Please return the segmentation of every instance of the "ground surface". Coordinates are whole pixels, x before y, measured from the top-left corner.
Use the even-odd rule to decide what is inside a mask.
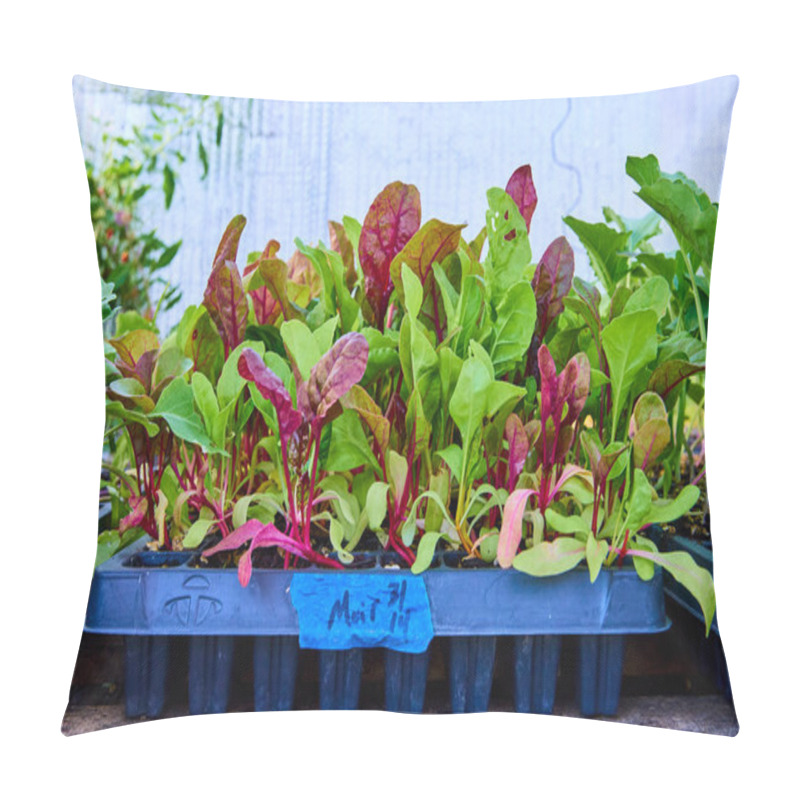
[[[734,736],[738,731],[738,725],[733,707],[720,695],[686,696],[645,696],[621,698],[618,714],[614,717],[597,717],[623,723],[729,736]],[[73,735],[136,723],[146,719],[129,719],[125,717],[122,703],[113,705],[70,706],[63,721],[62,732],[66,735]],[[580,713],[575,705],[559,704],[555,710],[556,714],[572,717],[579,717]],[[188,713],[186,708],[173,707],[165,712],[164,717],[178,717]],[[430,709],[430,713],[446,713],[447,709],[442,707],[438,709]],[[512,706],[493,709],[499,711],[513,711]]]

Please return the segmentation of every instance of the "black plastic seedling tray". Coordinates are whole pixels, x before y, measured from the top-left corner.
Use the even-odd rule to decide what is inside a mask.
[[[695,648],[701,656],[711,650],[710,659],[717,687],[729,700],[732,696],[729,675],[720,637],[716,612],[712,621],[708,638],[704,635],[705,619],[698,603],[685,587],[680,584],[671,575],[666,574],[664,582],[665,594],[700,622],[699,632],[696,637]],[[683,551],[688,553],[700,567],[706,568],[713,576],[713,553],[710,541],[700,541],[679,535],[668,535],[659,529],[651,536],[661,551]]]
[[[296,570],[254,569],[248,587],[240,586],[236,569],[202,567],[198,552],[152,552],[141,539],[95,569],[85,624],[87,633],[124,634],[128,642],[128,692],[146,693],[128,704],[129,713],[157,716],[163,703],[163,681],[158,686],[166,656],[166,644],[143,644],[143,638],[157,641],[170,636],[193,636],[190,653],[190,710],[196,714],[225,710],[234,636],[255,636],[255,708],[283,709],[292,707],[298,646],[310,646],[320,650],[320,708],[357,708],[359,694],[362,646],[386,646],[386,709],[420,713],[423,709],[430,636],[450,637],[451,704],[454,713],[488,709],[496,636],[515,636],[515,704],[518,711],[550,713],[554,696],[561,635],[580,636],[579,697],[585,714],[614,714],[618,698],[625,633],[657,633],[670,627],[664,609],[662,574],[658,568],[652,581],[642,581],[631,566],[602,570],[593,585],[585,568],[548,578],[534,578],[512,570],[461,567],[457,558],[437,556],[432,567],[419,577],[398,568],[393,558],[379,553],[372,568],[339,572],[312,567]],[[408,641],[400,639],[391,605],[407,589],[418,598],[421,592],[429,609],[413,608],[426,619],[410,623]],[[308,586],[316,581],[328,592],[338,592],[335,609],[321,601],[312,645],[308,645]],[[343,624],[342,601],[346,591],[355,631],[325,641],[326,620]],[[376,614],[359,586],[389,586]],[[292,583],[305,587],[305,622],[301,625],[292,596]],[[391,618],[392,634],[384,630]]]

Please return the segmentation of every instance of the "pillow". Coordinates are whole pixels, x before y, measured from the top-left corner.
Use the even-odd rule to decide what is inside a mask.
[[[731,76],[675,89],[627,96],[495,103],[296,103],[179,95],[130,89],[75,77],[75,102],[86,163],[101,282],[106,376],[106,416],[96,565],[64,729],[69,734],[145,718],[256,709],[368,708],[420,713],[504,711],[589,716],[733,735],[738,729],[716,617],[704,451],[704,379],[711,268],[724,154],[737,79]]]

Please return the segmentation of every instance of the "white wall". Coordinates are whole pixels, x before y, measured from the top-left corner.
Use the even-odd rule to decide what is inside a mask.
[[[421,193],[423,215],[455,223],[469,222],[468,234],[475,234],[484,223],[486,188],[504,185],[515,167],[530,162],[539,199],[530,235],[535,259],[554,237],[567,233],[575,248],[578,272],[588,278],[589,265],[577,241],[561,220],[568,213],[593,222],[602,219],[602,206],[609,205],[624,216],[638,217],[650,210],[633,195],[635,185],[625,174],[625,156],[655,154],[666,172],[684,171],[718,201],[736,78],[728,77],[683,87],[641,94],[562,100],[451,103],[301,103],[223,98],[225,121],[222,147],[208,146],[211,174],[201,183],[199,158],[191,158],[182,166],[171,210],[165,213],[160,191],[152,191],[143,202],[143,216],[167,243],[181,238],[184,244],[166,276],[183,288],[183,302],[160,320],[162,331],[176,322],[184,305],[200,301],[218,240],[230,218],[241,212],[249,219],[240,252],[261,250],[270,237],[280,240],[284,258],[292,254],[294,237],[313,242],[327,238],[327,221],[348,214],[362,220],[375,194],[395,179],[416,184]],[[78,78],[73,87],[83,147],[99,141],[102,120],[118,135],[128,135],[133,124],[147,120],[151,101],[164,96]],[[179,142],[185,151],[197,153],[194,131]],[[213,111],[208,118],[208,131],[213,132]],[[661,245],[672,247],[667,236]]]

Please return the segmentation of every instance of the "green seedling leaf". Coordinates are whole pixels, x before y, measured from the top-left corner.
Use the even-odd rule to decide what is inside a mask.
[[[665,315],[672,295],[668,282],[662,276],[656,276],[650,278],[640,287],[632,293],[624,306],[625,313],[647,310],[654,310],[659,320]]]
[[[202,518],[195,521],[189,528],[183,538],[182,543],[184,549],[192,549],[198,547],[206,536],[211,528],[216,524],[216,520],[212,519],[206,519]]]
[[[489,253],[484,266],[485,275],[490,297],[497,300],[507,295],[509,288],[523,279],[525,270],[531,261],[531,252],[526,223],[514,199],[501,189],[493,188],[487,192],[489,208],[486,215],[486,226],[489,243]]]
[[[561,537],[552,542],[542,542],[520,553],[514,558],[513,565],[514,569],[536,577],[544,577],[561,574],[572,569],[585,559],[586,547],[584,543],[575,539],[567,537]]]
[[[308,326],[300,320],[290,320],[283,323],[280,328],[280,334],[286,349],[294,361],[303,380],[308,381],[312,369],[319,361],[325,351],[321,349],[316,338]]]
[[[655,553],[644,550],[632,550],[627,551],[632,556],[650,560],[667,571],[682,585],[689,591],[698,602],[704,617],[706,628],[706,637],[709,634],[715,611],[715,597],[713,579],[709,571],[697,565],[688,553],[679,551],[664,553]]]
[[[567,215],[563,220],[578,236],[587,252],[593,270],[608,295],[612,296],[617,284],[627,271],[628,263],[625,253],[628,247],[629,233],[625,232],[621,233],[603,223],[588,223]]]
[[[545,510],[545,518],[548,528],[562,534],[577,535],[582,541],[591,535],[591,529],[584,519],[580,516],[575,515],[567,516],[562,515],[550,508]]]
[[[402,495],[408,475],[408,460],[394,450],[390,450],[388,455],[387,466],[392,492],[395,498],[399,499]]]
[[[246,383],[245,378],[240,374],[239,364],[241,357],[246,350],[254,352],[262,362],[265,350],[262,342],[245,342],[236,347],[227,358],[222,368],[216,389],[219,406],[223,408],[238,399]]]
[[[652,502],[641,524],[642,526],[670,522],[683,516],[694,507],[699,499],[700,491],[697,486],[690,485],[684,487],[675,499],[669,500],[657,500]]]
[[[626,171],[641,187],[637,195],[667,221],[683,250],[696,253],[707,268],[711,267],[717,218],[717,206],[711,202],[706,194],[684,175],[668,175],[662,172],[657,159],[652,154],[642,158],[629,156],[626,163]]]
[[[633,557],[633,564],[639,577],[643,580],[650,580],[654,577],[655,563],[651,560],[637,557]],[[652,553],[658,553],[658,549],[653,542],[641,535],[636,535],[632,540],[632,545],[636,548],[643,548]]]
[[[590,574],[590,582],[594,583],[598,575],[604,561],[607,556],[609,548],[608,542],[604,540],[596,540],[590,529],[586,542],[586,559]]]
[[[213,445],[205,430],[202,420],[194,408],[192,388],[181,379],[175,379],[163,391],[155,408],[149,415],[152,418],[160,418],[165,420],[175,435],[187,442],[199,445],[206,453],[225,453]]]
[[[341,562],[347,564],[352,563],[353,559],[353,555],[343,547],[345,533],[344,528],[338,520],[331,517],[329,520],[329,535],[331,544]]]
[[[434,556],[437,543],[445,534],[438,532],[427,532],[421,538],[417,547],[416,559],[411,567],[412,574],[417,575],[425,571],[430,565]]]
[[[498,309],[490,351],[491,360],[494,366],[494,374],[501,375],[511,370],[528,351],[537,321],[537,299],[529,282],[524,281],[513,285],[503,299]]]
[[[384,334],[373,328],[366,327],[361,330],[367,341],[369,348],[369,357],[362,384],[369,385],[377,379],[388,372],[396,369],[401,364],[398,352],[398,335],[396,331],[390,331]]]
[[[414,273],[406,264],[401,264],[402,286],[404,291],[405,305],[407,312],[412,319],[416,320],[419,314],[423,300],[423,287],[418,277]]]
[[[375,482],[370,487],[368,491],[365,505],[369,527],[373,530],[380,530],[387,515],[387,497],[389,489],[389,485],[382,482]]]
[[[380,473],[380,469],[361,425],[358,414],[354,410],[347,409],[333,421],[330,446],[325,464],[325,470],[329,472],[348,471],[368,464],[376,473]]]
[[[654,311],[646,310],[620,316],[607,325],[602,334],[602,345],[608,361],[612,395],[612,420],[611,439],[615,438],[618,421],[632,386],[639,373],[657,356],[657,345],[656,330],[657,318]]]
[[[135,423],[143,426],[150,437],[155,437],[159,432],[159,428],[158,424],[152,421],[144,412],[128,409],[119,401],[107,401],[105,407],[106,414],[107,418],[116,418],[128,423]]]

